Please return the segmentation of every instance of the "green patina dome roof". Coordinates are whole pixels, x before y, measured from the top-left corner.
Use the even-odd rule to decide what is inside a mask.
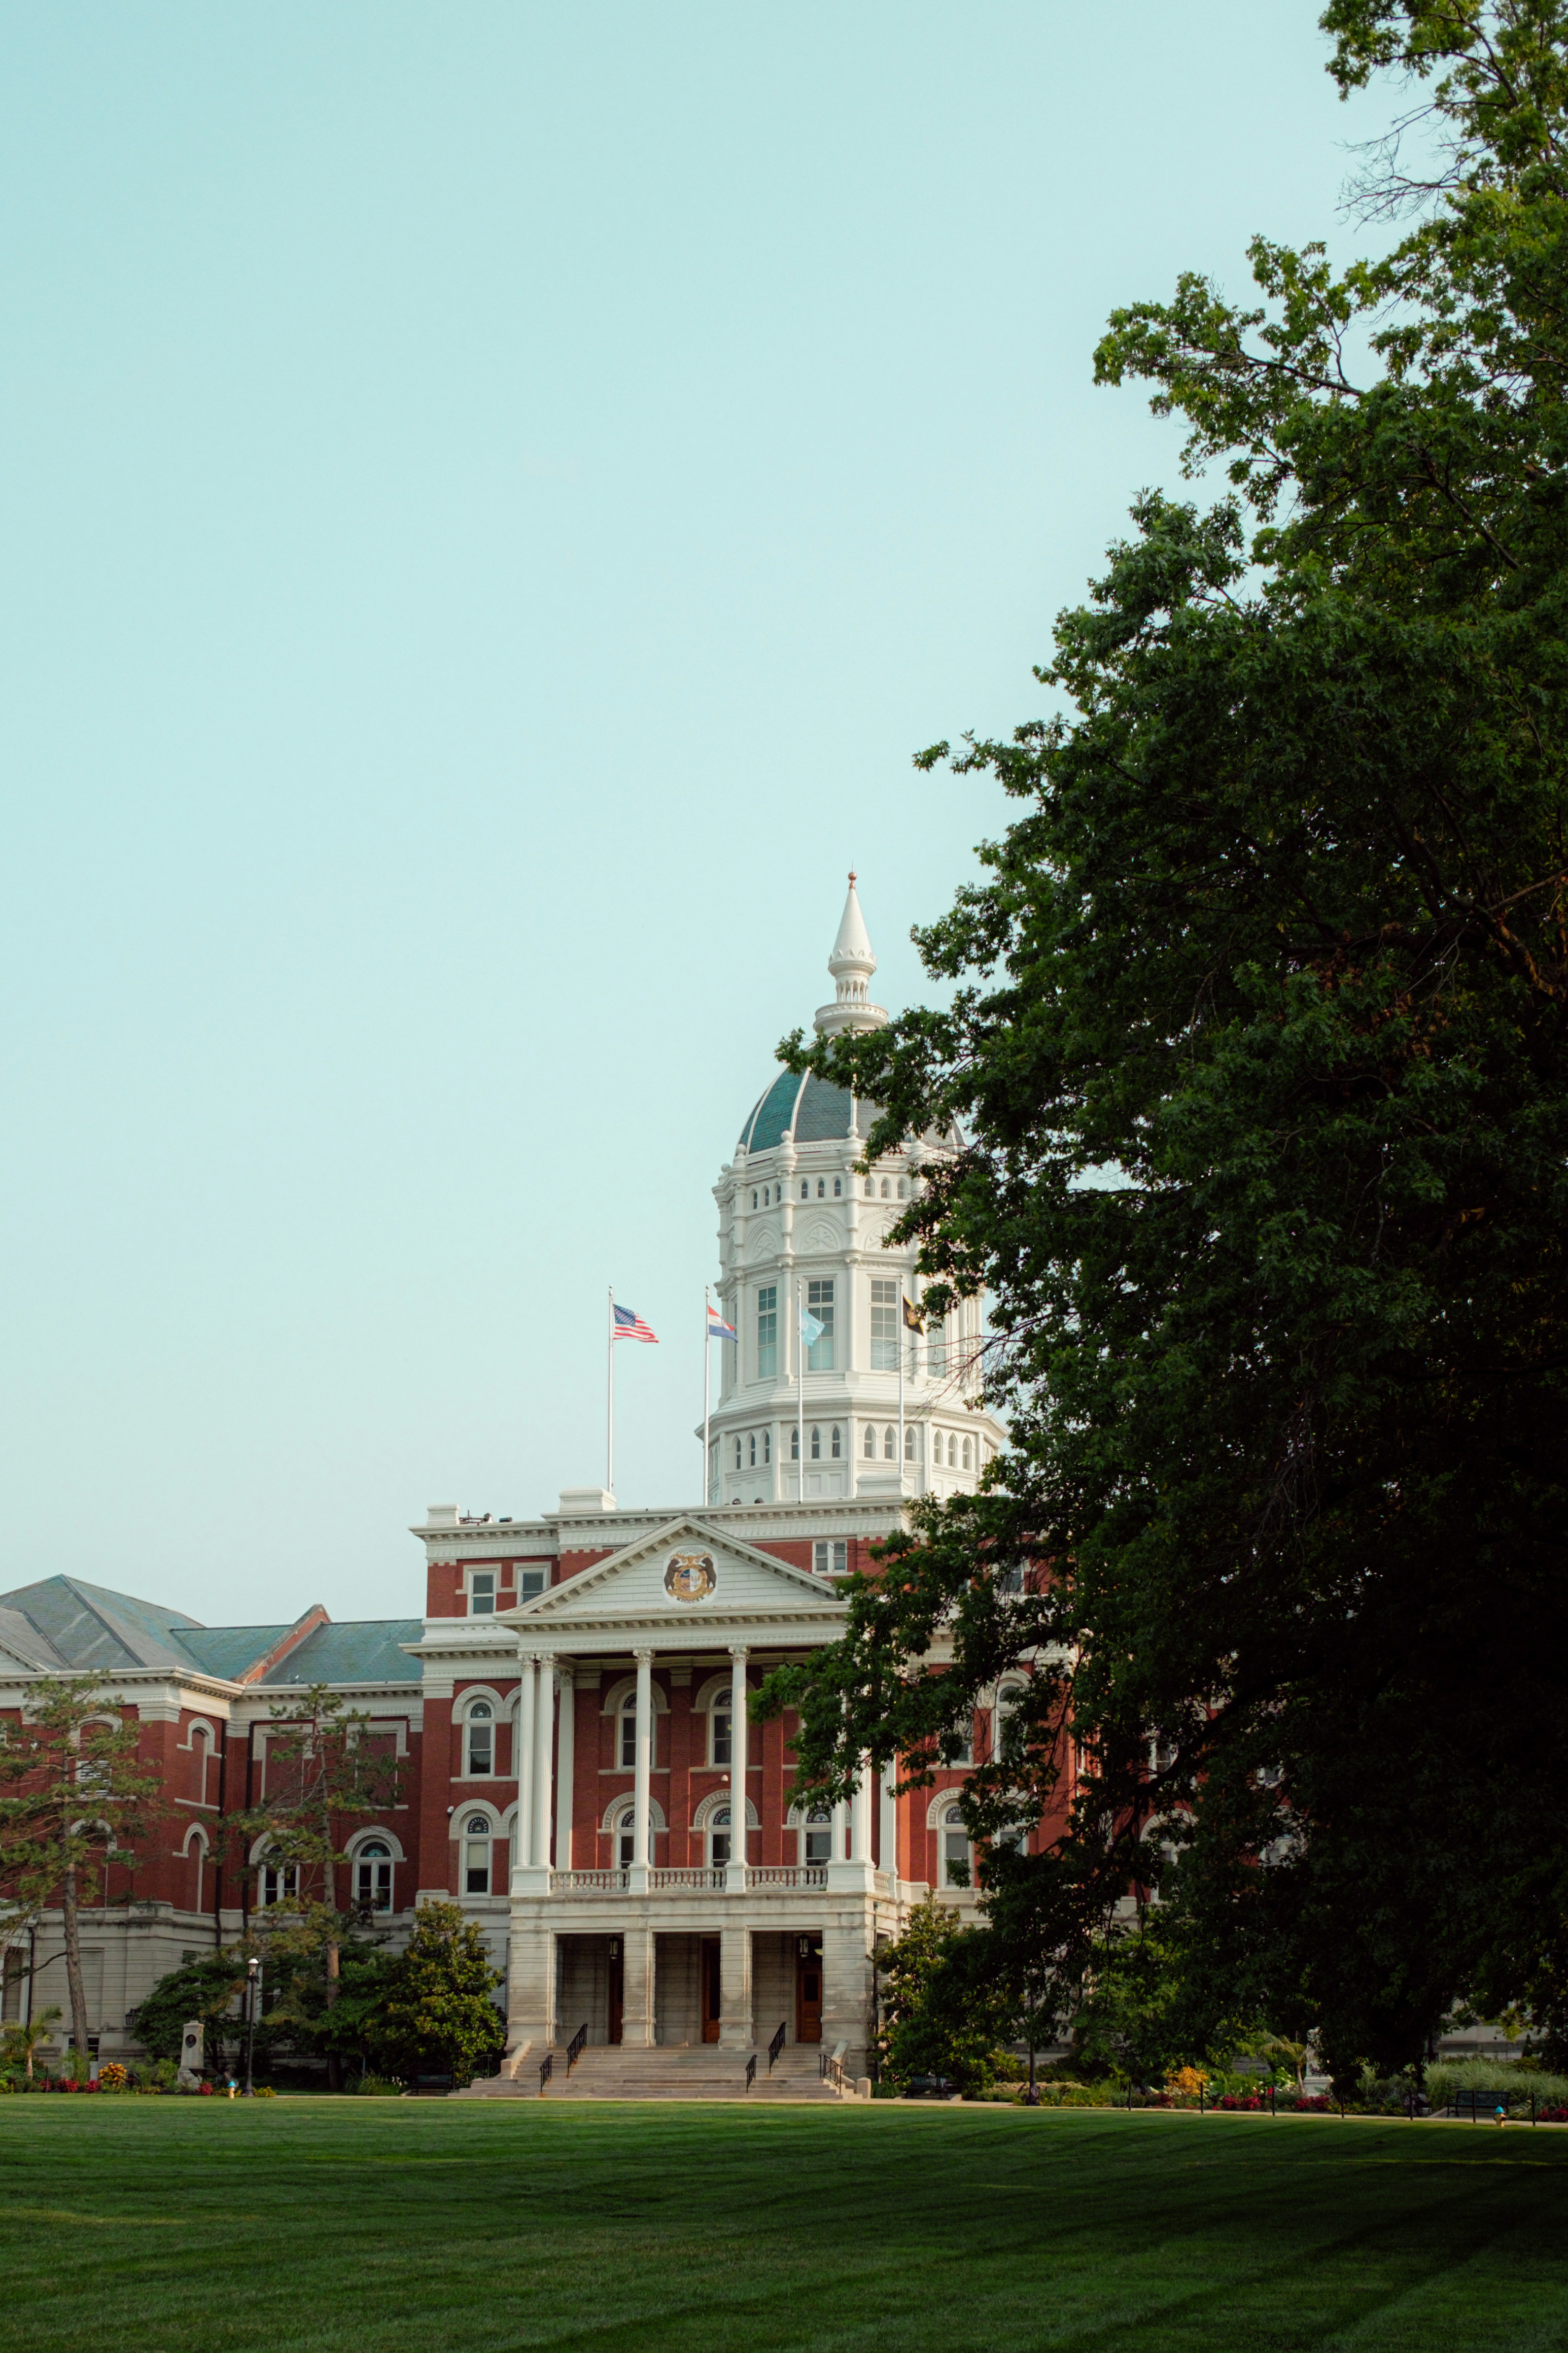
[[[811,1074],[802,1078],[787,1071],[780,1073],[762,1095],[742,1127],[736,1148],[752,1154],[777,1146],[789,1135],[797,1144],[842,1138],[863,1139],[868,1134],[876,1106],[852,1097],[845,1089]]]

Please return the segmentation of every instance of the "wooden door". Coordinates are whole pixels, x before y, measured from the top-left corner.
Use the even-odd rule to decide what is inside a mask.
[[[796,2003],[795,2041],[802,2043],[820,2043],[822,2037],[822,1952],[820,1937],[796,1937]]]
[[[721,1938],[717,1936],[702,1936],[700,1947],[701,2038],[705,2043],[719,2042],[721,2010]]]
[[[608,1966],[607,2014],[607,2042],[619,2045],[623,2038],[624,1978],[624,1960],[620,1938],[611,1939]]]

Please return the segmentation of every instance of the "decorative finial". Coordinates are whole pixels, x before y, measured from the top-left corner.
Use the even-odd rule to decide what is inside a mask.
[[[820,1034],[830,1036],[883,1027],[889,1018],[884,1010],[869,1002],[868,987],[878,963],[869,942],[856,890],[857,872],[849,871],[848,892],[838,932],[827,965],[836,984],[836,1002],[817,1010],[815,1026]]]

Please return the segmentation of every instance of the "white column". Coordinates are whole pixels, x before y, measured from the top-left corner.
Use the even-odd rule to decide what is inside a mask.
[[[552,1752],[554,1727],[554,1678],[552,1659],[542,1655],[538,1662],[538,1686],[534,1720],[534,1760],[531,1794],[531,1861],[537,1868],[548,1871],[550,1864],[552,1784]]]
[[[726,1873],[726,1893],[744,1894],[747,1883],[747,1824],[748,1691],[745,1645],[732,1645],[730,1649],[731,1670],[731,1860]]]
[[[832,1810],[832,1861],[835,1865],[842,1863],[847,1858],[847,1830],[848,1820],[848,1810],[841,1799],[836,1802]]]
[[[723,1926],[721,1932],[721,2001],[720,2044],[726,2048],[749,2051],[753,2044],[752,1931],[747,1925]]]
[[[647,1894],[650,1851],[650,1809],[653,1738],[653,1715],[651,1672],[652,1650],[639,1650],[634,1652],[637,1667],[637,1692],[633,1862],[628,1885],[629,1893]]]
[[[514,1735],[518,1790],[515,1866],[526,1869],[531,1859],[531,1788],[533,1760],[533,1736],[536,1681],[534,1660],[531,1654],[520,1654],[521,1678],[517,1722]]]
[[[574,1669],[572,1662],[558,1662],[559,1683],[559,1722],[556,1777],[556,1807],[555,1868],[569,1872],[573,1867],[573,1841],[574,1742]]]
[[[860,1775],[854,1790],[851,1816],[851,1861],[868,1866],[871,1862],[871,1780],[868,1757],[862,1752]]]
[[[879,1786],[879,1870],[888,1876],[890,1893],[896,1893],[896,1881],[898,1874],[898,1823],[896,1788],[898,1775],[897,1759],[890,1758],[883,1767]]]

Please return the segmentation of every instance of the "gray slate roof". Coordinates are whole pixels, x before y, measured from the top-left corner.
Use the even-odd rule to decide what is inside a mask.
[[[0,1647],[35,1668],[71,1671],[161,1669],[178,1673],[196,1670],[226,1681],[239,1681],[288,1635],[290,1624],[207,1628],[183,1613],[60,1575],[0,1595]],[[265,1679],[266,1684],[418,1683],[420,1669],[398,1646],[419,1639],[422,1624],[416,1620],[324,1624],[315,1629]]]

